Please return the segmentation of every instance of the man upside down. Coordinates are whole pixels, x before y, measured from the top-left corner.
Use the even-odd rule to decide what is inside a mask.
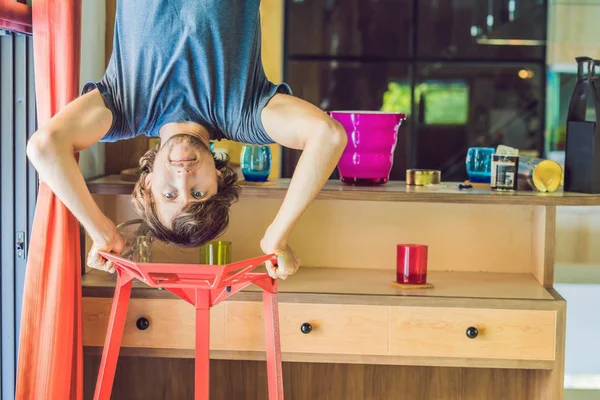
[[[259,244],[266,254],[276,253],[279,265],[268,264],[267,269],[273,278],[286,278],[298,269],[299,261],[288,243],[288,238],[297,221],[325,183],[339,160],[347,141],[343,128],[320,109],[292,95],[287,84],[276,85],[266,79],[261,60],[260,0],[118,0],[113,51],[105,76],[98,82],[86,83],[81,96],[69,104],[34,134],[28,145],[28,155],[40,176],[83,225],[93,242],[87,263],[91,267],[112,272],[115,266],[98,256],[99,251],[121,253],[125,243],[114,224],[101,211],[92,198],[77,164],[74,154],[100,141],[109,142],[129,139],[142,134],[162,139],[159,151],[149,151],[140,159],[141,174],[132,195],[133,206],[158,239],[188,247],[199,246],[221,235],[228,226],[230,205],[238,198],[237,176],[225,161],[215,158],[209,149],[209,140],[227,139],[252,144],[276,143],[289,148],[303,150],[282,205]]]

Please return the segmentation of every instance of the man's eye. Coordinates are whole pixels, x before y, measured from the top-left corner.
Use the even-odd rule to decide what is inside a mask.
[[[175,197],[176,196],[172,193],[165,193],[163,196],[167,199],[174,199]]]
[[[194,191],[192,194],[194,197],[198,199],[204,197],[205,194],[203,192],[199,191]]]

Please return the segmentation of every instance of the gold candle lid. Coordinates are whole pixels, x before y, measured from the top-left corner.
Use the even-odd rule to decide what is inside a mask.
[[[441,183],[441,171],[437,170],[419,169],[410,169],[406,171],[406,181],[407,185],[421,186]]]

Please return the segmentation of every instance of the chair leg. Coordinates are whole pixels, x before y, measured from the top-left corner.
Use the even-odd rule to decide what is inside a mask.
[[[266,345],[266,353],[268,376],[269,400],[284,400],[282,372],[282,366],[280,346],[279,316],[278,309],[277,293],[271,293],[264,289],[263,296],[265,331]]]
[[[112,306],[103,352],[94,395],[94,400],[110,400],[113,383],[121,344],[132,287],[132,277],[126,273],[117,272],[119,274]]]
[[[210,292],[207,290],[196,289],[196,322],[195,367],[195,400],[209,400],[210,392]]]

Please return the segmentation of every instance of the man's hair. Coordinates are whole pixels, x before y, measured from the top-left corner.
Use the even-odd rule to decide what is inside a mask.
[[[189,202],[174,219],[170,227],[163,225],[158,217],[155,200],[149,187],[145,187],[148,174],[152,172],[157,151],[149,150],[140,160],[141,173],[132,194],[132,202],[136,211],[143,219],[157,239],[186,247],[198,247],[222,235],[228,226],[229,222],[229,208],[239,197],[240,187],[236,185],[237,175],[235,171],[228,166],[229,158],[220,159],[213,155],[216,167],[221,172],[222,176],[218,178],[218,192],[204,202]]]

